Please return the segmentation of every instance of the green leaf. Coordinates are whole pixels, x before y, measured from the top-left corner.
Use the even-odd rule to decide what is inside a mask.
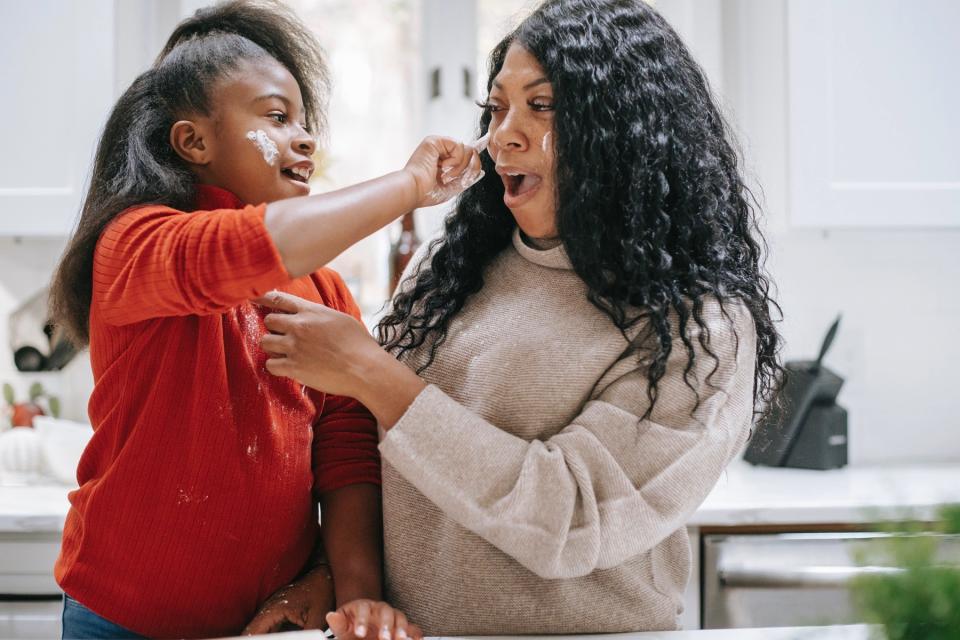
[[[59,418],[61,409],[60,402],[58,398],[54,396],[50,396],[48,399],[48,403],[51,413],[54,418]]]
[[[29,392],[29,396],[30,402],[34,402],[40,397],[44,395],[44,390],[42,384],[38,382],[36,382],[30,385]]]
[[[8,405],[13,406],[15,403],[15,395],[13,387],[10,383],[3,383],[3,395],[4,399]]]

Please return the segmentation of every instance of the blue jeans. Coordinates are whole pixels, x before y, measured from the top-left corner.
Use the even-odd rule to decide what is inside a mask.
[[[99,616],[69,596],[65,594],[62,618],[62,640],[111,639],[142,639],[145,637],[136,634]]]

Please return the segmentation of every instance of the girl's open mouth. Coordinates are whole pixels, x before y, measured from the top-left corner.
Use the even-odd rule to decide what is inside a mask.
[[[298,167],[291,167],[280,170],[282,174],[288,178],[294,181],[300,182],[305,184],[309,182],[309,172],[307,169]]]

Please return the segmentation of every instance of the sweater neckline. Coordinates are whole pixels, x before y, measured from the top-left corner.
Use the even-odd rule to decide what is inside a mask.
[[[228,190],[217,186],[206,184],[197,184],[195,191],[195,205],[197,210],[239,209],[244,207],[244,203],[235,194]]]
[[[544,250],[537,249],[529,246],[523,241],[519,227],[514,230],[512,239],[513,245],[516,251],[525,259],[535,264],[549,268],[564,270],[572,270],[573,268],[563,244]]]

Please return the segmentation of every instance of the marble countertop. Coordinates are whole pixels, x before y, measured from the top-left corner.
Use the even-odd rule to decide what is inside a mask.
[[[713,490],[688,523],[692,526],[732,526],[782,524],[869,523],[909,518],[916,519],[933,519],[938,508],[946,504],[960,503],[960,463],[945,464],[870,466],[852,466],[826,471],[753,466],[739,459],[730,465]]]
[[[914,518],[931,518],[940,505],[960,502],[960,463],[874,467],[858,466],[826,471],[755,467],[738,460],[730,466],[706,500],[689,521],[693,527],[794,524],[865,523],[895,519],[908,515]],[[61,530],[69,505],[66,494],[75,487],[52,485],[0,487],[0,532],[53,532]]]
[[[876,629],[868,625],[833,625],[817,627],[795,627],[713,630],[701,630],[658,632],[618,633],[600,635],[512,636],[487,636],[457,637],[456,640],[867,640],[878,635],[870,635]],[[244,638],[261,638],[273,640],[328,640],[329,636],[320,631],[300,631],[257,636],[245,636]],[[428,638],[424,640],[448,640],[445,638]]]

